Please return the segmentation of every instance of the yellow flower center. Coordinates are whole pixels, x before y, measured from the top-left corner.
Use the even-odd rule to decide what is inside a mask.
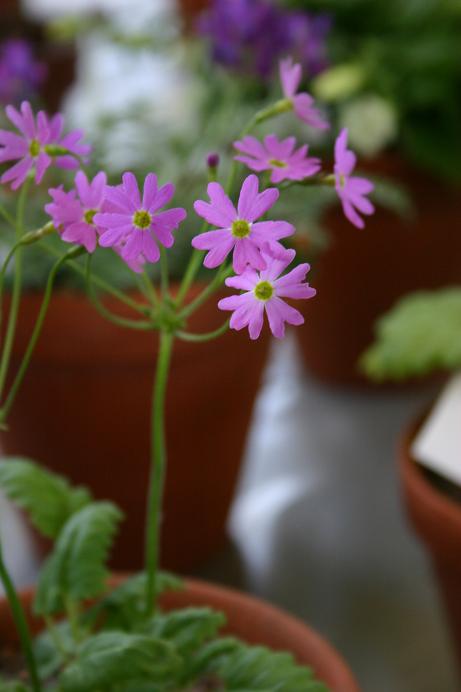
[[[150,227],[152,222],[152,218],[149,212],[142,210],[135,212],[133,216],[133,223],[136,227],[142,229],[140,230],[145,230]]]
[[[97,212],[97,210],[90,209],[84,212],[84,219],[87,224],[93,225],[93,221],[94,217]]]
[[[250,235],[251,230],[251,226],[247,221],[243,220],[235,220],[232,224],[231,232],[234,237],[239,238],[244,238]]]
[[[35,139],[32,139],[29,145],[29,152],[32,157],[37,157],[39,154],[41,150],[41,146],[39,142]]]
[[[276,167],[283,168],[287,167],[287,163],[283,161],[276,159],[271,159],[270,161],[269,159],[269,164]]]
[[[274,290],[272,285],[267,281],[261,281],[255,286],[254,291],[255,297],[259,300],[263,301],[267,301],[273,296]]]

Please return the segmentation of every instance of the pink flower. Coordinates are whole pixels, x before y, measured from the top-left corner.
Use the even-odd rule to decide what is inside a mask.
[[[187,215],[183,208],[174,208],[163,211],[158,210],[168,203],[173,196],[175,188],[172,183],[168,183],[158,189],[157,176],[152,173],[148,174],[144,183],[142,199],[134,173],[123,173],[121,185],[116,187],[106,186],[106,199],[111,208],[110,212],[102,212],[95,215],[94,221],[102,230],[99,242],[102,247],[119,247],[122,259],[132,268],[140,265],[143,261],[156,262],[161,258],[158,243],[168,248],[174,244],[173,232]]]
[[[50,118],[41,110],[35,118],[29,102],[25,101],[21,105],[21,112],[12,106],[6,106],[6,115],[21,134],[0,129],[0,163],[17,160],[16,164],[6,171],[0,178],[1,183],[11,182],[11,189],[17,189],[22,185],[30,170],[35,169],[35,184],[40,183],[47,168],[54,162],[59,168],[79,168],[79,161],[74,157],[86,157],[90,151],[90,146],[79,142],[83,135],[80,130],[73,131],[62,137],[63,117],[60,113]]]
[[[284,180],[302,180],[319,172],[321,165],[320,159],[307,156],[308,146],[304,145],[295,151],[296,140],[293,136],[280,141],[274,133],[264,138],[264,143],[259,142],[254,136],[246,136],[240,141],[234,142],[234,147],[245,155],[236,156],[235,159],[245,164],[252,170],[259,172],[265,170],[272,170],[270,181],[276,184]]]
[[[278,240],[293,234],[295,229],[292,225],[284,221],[255,221],[266,213],[277,201],[280,192],[275,188],[269,188],[260,193],[257,175],[250,175],[244,181],[240,192],[237,210],[218,182],[209,183],[207,190],[211,203],[199,200],[194,203],[195,212],[219,229],[195,236],[192,242],[193,248],[209,251],[205,258],[204,265],[209,268],[214,268],[221,264],[233,249],[233,266],[236,273],[242,273],[248,264],[256,269],[266,269],[266,263],[261,253],[262,247],[268,242],[275,252],[284,250]]]
[[[92,253],[96,248],[99,234],[102,230],[95,225],[94,218],[103,206],[107,179],[105,172],[98,173],[90,183],[83,172],[79,171],[75,178],[76,191],[64,192],[62,186],[48,190],[54,202],[45,205],[45,210],[51,217],[54,224],[61,233],[61,238],[66,242],[79,244],[84,246],[88,252]]]
[[[241,275],[228,278],[226,284],[245,292],[221,299],[218,304],[219,309],[234,311],[230,321],[230,327],[237,330],[248,327],[251,340],[258,339],[262,329],[264,318],[266,312],[271,331],[276,338],[284,338],[285,324],[298,325],[303,323],[304,319],[300,312],[286,303],[282,298],[303,299],[312,298],[316,293],[315,289],[303,282],[310,267],[306,264],[300,264],[281,278],[280,275],[292,261],[295,255],[295,250],[286,250],[283,255],[275,256],[265,248],[262,253],[267,264],[267,269],[259,273],[252,269],[248,269]]]
[[[370,215],[374,213],[375,209],[373,205],[365,196],[373,191],[375,185],[365,178],[350,176],[356,164],[356,156],[352,151],[347,149],[348,130],[345,128],[341,132],[336,141],[335,146],[335,164],[334,168],[335,178],[335,185],[337,193],[341,201],[344,213],[348,220],[354,225],[359,228],[363,228],[365,224],[363,220],[358,213],[357,210],[363,214]]]
[[[297,93],[302,77],[302,69],[300,64],[293,64],[292,58],[290,57],[280,61],[280,76],[283,92],[285,97],[292,102],[293,108],[298,118],[312,127],[319,129],[329,129],[329,125],[323,118],[320,112],[314,105],[314,98],[306,92]]]

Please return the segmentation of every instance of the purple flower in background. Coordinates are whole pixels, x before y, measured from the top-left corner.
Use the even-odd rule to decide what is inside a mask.
[[[99,234],[103,230],[95,225],[94,217],[103,207],[105,196],[107,177],[104,172],[99,172],[90,183],[85,174],[80,170],[75,177],[75,185],[76,189],[69,192],[64,192],[62,187],[49,189],[49,193],[53,201],[45,206],[45,210],[51,217],[63,240],[70,243],[76,243],[84,246],[90,254],[96,249]]]
[[[235,157],[235,159],[245,164],[252,170],[259,172],[265,170],[272,170],[270,181],[276,184],[284,180],[302,180],[319,172],[321,165],[320,159],[307,156],[309,146],[305,145],[296,150],[296,140],[293,136],[280,141],[275,134],[265,136],[263,143],[248,134],[240,141],[234,142],[234,147],[243,154]]]
[[[35,117],[29,102],[25,101],[21,105],[20,112],[10,105],[6,107],[6,115],[17,129],[20,134],[0,129],[0,163],[17,160],[17,163],[0,176],[0,183],[6,183],[11,182],[11,188],[15,190],[21,186],[31,170],[35,169],[35,183],[39,184],[49,166],[54,162],[60,168],[78,168],[80,162],[74,157],[86,157],[91,149],[89,145],[80,143],[83,133],[78,129],[62,137],[62,131],[64,122],[62,114],[57,114],[50,118],[41,110]]]
[[[15,103],[34,94],[42,84],[46,76],[46,66],[35,59],[31,46],[25,39],[10,39],[0,44],[0,104]]]
[[[106,199],[112,210],[95,214],[94,223],[103,229],[99,241],[101,246],[118,248],[120,256],[131,268],[139,267],[133,271],[139,271],[140,264],[144,261],[153,263],[158,261],[160,257],[159,243],[168,248],[174,244],[173,232],[186,217],[185,209],[175,208],[159,211],[164,206],[169,203],[176,189],[171,182],[159,188],[156,175],[150,172],[145,179],[142,198],[134,173],[127,172],[122,175],[122,185],[116,187],[106,186]]]
[[[299,265],[284,276],[279,276],[292,261],[295,256],[295,250],[285,250],[283,255],[274,256],[269,250],[265,249],[262,253],[267,266],[265,270],[259,273],[253,269],[247,269],[243,274],[226,279],[226,285],[242,290],[244,293],[224,298],[219,301],[218,306],[221,310],[229,310],[233,312],[230,322],[230,328],[238,330],[248,326],[250,337],[253,341],[258,338],[263,327],[264,313],[266,313],[271,331],[276,338],[283,338],[285,333],[285,323],[293,325],[299,325],[303,323],[304,319],[300,312],[286,303],[282,298],[303,299],[312,298],[317,292],[304,281],[310,267],[307,263]]]
[[[286,52],[293,56],[300,62],[303,69],[309,77],[314,76],[327,68],[329,64],[326,41],[332,26],[331,16],[324,14],[315,15],[297,11],[298,12],[286,12],[284,16],[284,23],[287,40]]]
[[[194,236],[192,243],[193,247],[200,250],[209,250],[203,264],[210,269],[219,266],[233,249],[233,265],[235,273],[242,273],[248,265],[257,269],[266,269],[266,263],[260,251],[267,243],[274,252],[281,252],[285,249],[277,242],[282,238],[292,235],[295,227],[284,221],[256,221],[272,207],[280,196],[277,188],[269,188],[260,193],[258,177],[250,174],[244,181],[241,189],[237,209],[224,191],[221,185],[215,182],[209,183],[207,190],[211,203],[199,200],[194,203],[195,212],[219,229]]]
[[[263,78],[269,77],[278,58],[286,49],[286,34],[282,20],[282,11],[267,0],[214,0],[209,10],[205,12],[199,21],[198,32],[210,39],[213,59],[218,63],[255,74]]]
[[[271,76],[278,61],[284,55],[294,53],[311,76],[327,66],[325,40],[330,28],[330,20],[324,15],[315,16],[302,12],[295,12],[283,9],[271,0],[213,0],[210,7],[201,17],[198,24],[198,32],[210,40],[213,59],[220,64],[267,79]]]
[[[365,196],[373,191],[374,185],[367,179],[360,177],[350,176],[356,165],[356,156],[352,151],[347,149],[348,131],[345,127],[341,132],[336,141],[335,146],[335,164],[334,168],[335,178],[335,185],[337,193],[341,201],[344,213],[348,220],[354,225],[359,228],[363,228],[365,224],[358,212],[367,215],[373,214],[375,210],[373,205]]]
[[[294,63],[291,57],[280,61],[280,76],[284,97],[292,102],[293,109],[298,118],[314,128],[321,129],[329,129],[329,125],[323,118],[320,112],[314,105],[314,98],[306,92],[297,93],[302,77],[302,69],[300,63]]]

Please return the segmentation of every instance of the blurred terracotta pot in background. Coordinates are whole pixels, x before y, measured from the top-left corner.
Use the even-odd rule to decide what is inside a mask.
[[[346,664],[333,648],[305,624],[284,612],[262,601],[229,589],[225,589],[206,582],[187,580],[185,590],[167,593],[162,597],[161,606],[167,611],[189,607],[211,607],[226,614],[228,623],[224,632],[233,635],[250,644],[264,645],[278,651],[287,651],[292,653],[297,661],[312,668],[318,678],[326,683],[330,692],[359,692],[359,688]],[[0,599],[0,640],[2,644],[17,647],[19,643],[6,599]],[[41,622],[31,617],[31,607],[34,593],[31,589],[22,593],[21,599],[34,632],[40,632]]]
[[[422,422],[421,418],[406,430],[401,441],[399,465],[404,498],[408,515],[414,528],[424,543],[430,555],[439,590],[444,602],[448,621],[451,629],[460,673],[461,673],[461,501],[461,489],[458,489],[457,499],[445,492],[441,478],[436,485],[428,471],[418,464],[412,456],[411,449],[414,438]],[[446,487],[451,487],[447,482]]]
[[[390,157],[376,162],[368,171],[403,184],[413,198],[416,214],[413,220],[407,221],[389,211],[378,208],[374,216],[366,218],[366,229],[358,230],[345,219],[339,206],[330,211],[325,220],[325,226],[330,232],[330,245],[314,264],[311,282],[318,292],[316,298],[303,306],[307,324],[296,331],[305,365],[316,376],[327,383],[351,385],[368,384],[357,370],[357,359],[373,339],[373,326],[377,318],[391,307],[398,298],[411,291],[441,287],[461,283],[461,234],[459,230],[459,189],[449,187],[410,167],[399,159]]]
[[[157,334],[126,330],[104,321],[83,295],[63,292],[54,295],[32,362],[10,416],[9,431],[1,435],[1,446],[5,453],[27,455],[76,482],[89,486],[97,498],[110,498],[119,504],[126,513],[113,563],[118,568],[129,569],[141,566],[143,553],[145,501],[149,467],[149,426],[152,385],[157,345]],[[166,409],[168,458],[163,531],[163,565],[170,569],[189,570],[222,546],[226,538],[225,525],[239,472],[253,406],[266,360],[269,339],[250,342],[246,333],[228,332],[218,340],[199,344],[176,341]],[[12,367],[16,367],[25,347],[41,301],[41,295],[25,295],[22,305]],[[198,311],[191,321],[190,331],[207,332],[223,324],[223,316],[213,299]],[[123,315],[118,303],[113,309]]]

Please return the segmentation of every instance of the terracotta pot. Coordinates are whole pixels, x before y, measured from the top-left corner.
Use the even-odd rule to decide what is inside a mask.
[[[62,292],[54,295],[32,362],[10,416],[9,431],[1,436],[1,445],[6,454],[24,454],[67,476],[74,482],[89,486],[96,497],[114,499],[127,514],[118,539],[113,565],[120,569],[135,569],[141,565],[143,553],[145,501],[149,466],[149,426],[151,393],[157,345],[157,334],[122,329],[102,319],[83,295]],[[188,571],[222,546],[226,538],[225,526],[239,471],[253,406],[265,363],[269,339],[250,342],[245,333],[228,332],[218,340],[199,344],[176,341],[166,406],[168,457],[168,468],[165,494],[162,557],[165,568]],[[13,371],[26,346],[41,299],[39,294],[26,296],[22,304],[12,366]],[[223,316],[212,299],[194,315],[189,329],[195,332],[207,332],[222,324]],[[112,308],[123,314],[118,305]]]
[[[167,610],[195,606],[209,606],[226,613],[228,621],[225,631],[251,644],[261,644],[277,650],[291,652],[299,663],[310,666],[315,672],[318,678],[326,683],[330,692],[360,692],[358,687],[345,663],[337,652],[317,634],[301,621],[266,603],[244,594],[203,582],[188,580],[184,591],[167,593],[163,599],[162,606]],[[0,599],[0,642],[17,646],[18,642],[6,599]],[[22,601],[30,617],[30,609],[34,591],[29,590],[22,593]],[[36,633],[41,627],[40,621],[30,619]]]
[[[400,446],[400,473],[406,509],[413,526],[428,549],[441,596],[445,605],[447,618],[452,632],[459,670],[461,670],[461,504],[444,490],[444,484],[440,479],[436,485],[430,473],[417,463],[411,453],[411,446],[423,419],[420,419],[409,427],[404,434]],[[452,485],[446,482],[447,489]]]
[[[315,299],[304,303],[305,325],[296,331],[305,365],[312,373],[325,382],[333,384],[367,384],[367,380],[357,370],[357,360],[373,339],[373,329],[376,319],[385,312],[402,296],[415,290],[436,288],[461,282],[461,235],[459,231],[459,190],[450,188],[415,170],[399,159],[393,157],[377,161],[368,171],[402,183],[412,195],[417,214],[413,220],[405,220],[388,211],[378,208],[374,216],[370,217],[364,230],[357,229],[345,219],[339,206],[329,211],[324,224],[330,232],[330,243],[327,249],[313,264],[311,282],[318,292]]]

